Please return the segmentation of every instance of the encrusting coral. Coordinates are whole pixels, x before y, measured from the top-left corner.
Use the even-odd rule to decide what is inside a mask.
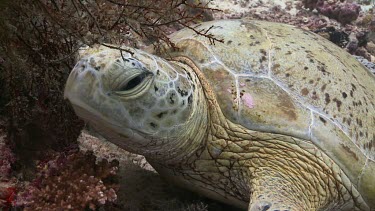
[[[73,150],[66,153],[58,154],[54,159],[44,162],[40,162],[37,167],[38,169],[38,176],[33,182],[26,186],[18,193],[15,205],[19,207],[23,206],[25,211],[30,210],[82,210],[86,208],[94,210],[109,203],[114,202],[117,198],[116,192],[117,188],[117,184],[116,173],[118,168],[118,164],[115,160],[109,163],[107,160],[102,160],[96,163],[96,158],[92,153],[88,152],[84,154],[76,150]]]
[[[322,0],[304,0],[303,3],[305,8],[307,8],[311,10],[315,9],[322,14],[330,18],[336,19],[338,21],[343,24],[346,24],[351,22],[357,19],[361,10],[360,6],[358,4],[351,2],[345,2],[337,0],[332,0],[328,1]]]

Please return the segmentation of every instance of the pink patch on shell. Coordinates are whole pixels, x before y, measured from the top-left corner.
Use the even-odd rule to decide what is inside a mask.
[[[249,108],[253,108],[255,107],[255,103],[253,98],[249,93],[245,93],[242,97],[242,100],[247,107]]]
[[[243,87],[245,86],[245,83],[240,83],[240,86]]]
[[[228,88],[227,91],[230,93],[232,93],[231,89]]]

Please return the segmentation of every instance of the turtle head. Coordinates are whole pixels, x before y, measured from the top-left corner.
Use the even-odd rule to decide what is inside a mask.
[[[205,102],[198,99],[204,97],[197,78],[182,66],[138,50],[127,48],[127,52],[109,48],[97,50],[82,58],[73,69],[66,84],[64,96],[70,101],[77,115],[111,142],[129,151],[147,156],[158,157],[166,160],[168,156],[172,159],[182,155],[182,151],[194,152],[193,148],[201,144],[196,136],[203,132],[207,124],[207,111],[201,111],[205,108]]]

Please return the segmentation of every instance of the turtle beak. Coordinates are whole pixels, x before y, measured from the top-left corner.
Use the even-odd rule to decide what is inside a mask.
[[[87,61],[88,60],[84,59],[78,62],[73,69],[70,74],[66,83],[64,91],[64,99],[67,99],[71,101],[74,97],[80,99],[81,97],[90,95],[94,91],[93,86],[98,79],[98,74],[96,70],[91,68],[87,68]]]

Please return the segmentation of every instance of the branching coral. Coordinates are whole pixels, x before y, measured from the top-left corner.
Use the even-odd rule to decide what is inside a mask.
[[[84,154],[80,152],[73,151],[66,154],[60,154],[53,159],[45,162],[38,163],[38,177],[22,191],[18,195],[16,201],[16,206],[25,206],[25,210],[81,210],[87,208],[94,210],[98,207],[113,202],[117,199],[116,191],[117,189],[116,174],[119,162],[113,161],[109,164],[105,159],[96,164],[96,157],[91,153]]]

